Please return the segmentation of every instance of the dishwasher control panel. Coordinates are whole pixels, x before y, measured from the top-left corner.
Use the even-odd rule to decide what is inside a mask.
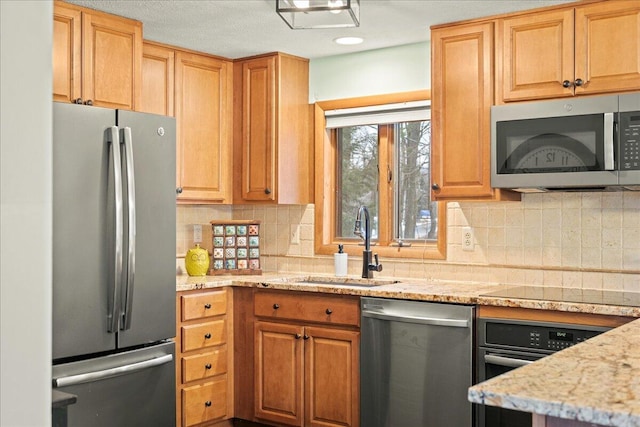
[[[517,348],[522,349],[535,349],[547,352],[555,352],[577,344],[608,330],[609,328],[584,326],[560,325],[532,322],[521,322],[498,319],[479,319],[479,345],[485,347]]]

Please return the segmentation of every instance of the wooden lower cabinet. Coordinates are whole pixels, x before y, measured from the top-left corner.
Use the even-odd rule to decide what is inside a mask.
[[[305,403],[306,425],[313,426],[359,426],[359,332],[342,330],[320,327],[306,327],[305,332],[309,337],[305,344]]]
[[[177,414],[176,425],[181,427],[198,426],[212,426],[233,418],[233,350],[229,340],[233,333],[232,320],[232,290],[228,288],[219,289],[179,292],[177,297],[176,364],[176,382],[177,386],[176,399]]]
[[[185,388],[182,391],[182,397],[184,412],[184,426],[194,426],[212,420],[224,418],[227,413],[226,409],[227,403],[227,380],[224,378],[215,381]]]
[[[254,307],[256,314],[261,313],[265,318],[256,318],[253,324],[254,414],[255,421],[291,426],[359,426],[359,342],[360,338],[357,299],[349,298],[341,300],[334,296],[326,297],[326,302],[322,306],[323,296],[307,295],[257,292]],[[355,325],[347,326],[331,323],[334,312],[342,319],[354,319]],[[265,315],[265,301],[272,297],[274,302],[269,305],[274,312],[270,315]],[[307,320],[317,312],[316,322],[297,319],[296,311]],[[305,310],[307,299],[311,308]],[[288,306],[297,308],[288,311]],[[284,320],[282,316],[294,318]],[[350,310],[354,316],[347,315]]]

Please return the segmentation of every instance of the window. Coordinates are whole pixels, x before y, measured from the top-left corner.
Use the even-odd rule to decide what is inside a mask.
[[[444,228],[444,221],[438,216],[440,203],[431,200],[430,179],[431,121],[425,103],[424,91],[382,100],[377,97],[316,103],[316,253],[333,254],[338,243],[344,244],[348,253],[361,254],[360,241],[354,234],[355,216],[360,205],[368,206],[370,217],[373,251],[387,257],[444,258],[445,234],[437,231]],[[377,104],[376,109],[355,107],[364,107]]]

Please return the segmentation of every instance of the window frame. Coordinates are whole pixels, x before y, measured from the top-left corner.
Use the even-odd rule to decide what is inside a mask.
[[[314,103],[315,172],[315,254],[328,255],[336,253],[338,244],[343,244],[345,252],[355,256],[361,255],[363,248],[360,240],[355,235],[353,239],[336,238],[336,197],[332,196],[337,194],[337,148],[336,139],[331,136],[337,131],[326,128],[325,110],[329,110],[372,106],[406,102],[430,100],[430,90],[423,90],[402,93],[324,101]],[[446,258],[446,202],[438,201],[438,235],[437,242],[424,244],[419,241],[412,240],[410,246],[400,246],[393,239],[393,227],[394,181],[380,179],[379,196],[379,207],[381,217],[383,208],[391,222],[388,226],[380,227],[377,241],[371,250],[384,258],[409,258],[442,260]],[[379,165],[393,165],[393,125],[382,125],[379,131],[379,138],[382,147],[379,151]]]

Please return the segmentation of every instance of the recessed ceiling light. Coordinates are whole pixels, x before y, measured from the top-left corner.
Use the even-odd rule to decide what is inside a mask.
[[[343,45],[354,45],[359,44],[363,42],[363,39],[359,37],[340,37],[340,38],[333,39],[335,43]]]

